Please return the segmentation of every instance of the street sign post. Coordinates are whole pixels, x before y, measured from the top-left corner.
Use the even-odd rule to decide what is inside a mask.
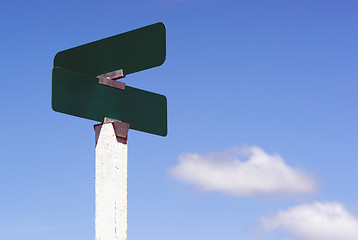
[[[122,91],[107,85],[100,84],[100,75],[120,70],[123,76],[161,65],[165,61],[166,53],[166,44],[165,27],[163,23],[157,23],[152,25],[83,45],[57,53],[55,57],[52,79],[52,107],[54,111],[102,122],[107,117],[128,123],[132,129],[163,136],[167,136],[167,101],[165,96],[134,88],[128,87]],[[110,79],[114,83],[118,83]]]
[[[162,136],[167,136],[167,101],[166,96],[127,86],[123,83],[116,80],[136,72],[162,65],[166,56],[166,31],[163,23],[158,23],[59,52],[55,57],[52,75],[52,107],[55,111],[104,123],[95,125],[96,153],[96,167],[95,190],[96,194],[95,229],[96,240],[127,240],[127,138],[128,128]]]

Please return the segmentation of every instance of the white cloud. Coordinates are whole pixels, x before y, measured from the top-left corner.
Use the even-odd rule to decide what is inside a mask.
[[[342,204],[333,202],[327,203],[314,202],[316,203],[296,206],[285,211],[281,211],[273,216],[261,219],[261,226],[264,231],[271,231],[281,227],[288,232],[290,236],[294,237],[301,240],[358,240],[358,219],[353,216],[346,210]]]
[[[202,191],[216,191],[234,195],[250,196],[257,195],[290,194],[305,194],[315,192],[316,186],[314,179],[308,174],[287,165],[281,157],[277,154],[269,155],[257,146],[249,146],[251,147],[234,148],[224,153],[212,153],[205,156],[197,153],[190,153],[179,155],[179,164],[168,171],[172,176],[177,179],[194,185]],[[248,159],[244,162],[237,157],[243,157]]]

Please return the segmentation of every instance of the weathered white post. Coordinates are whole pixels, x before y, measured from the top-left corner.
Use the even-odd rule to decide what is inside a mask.
[[[96,138],[95,159],[95,232],[95,240],[127,240],[127,136],[129,124],[106,118],[103,124],[94,125]]]

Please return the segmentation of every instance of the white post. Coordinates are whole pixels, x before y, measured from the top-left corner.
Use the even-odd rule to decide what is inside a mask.
[[[96,139],[95,160],[95,230],[95,240],[127,240],[127,146],[126,142],[118,141],[113,123],[104,123],[95,126]]]

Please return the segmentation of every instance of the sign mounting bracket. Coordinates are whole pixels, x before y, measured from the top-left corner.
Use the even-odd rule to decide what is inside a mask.
[[[114,129],[115,134],[118,142],[120,142],[124,144],[127,144],[128,133],[130,126],[130,124],[117,120],[105,117],[103,123],[94,125],[95,130],[99,127],[101,128],[103,124],[110,123],[111,123]],[[96,136],[96,146],[97,144],[98,136]]]
[[[123,73],[123,69],[120,69],[118,70],[104,74],[97,76],[97,77],[99,80],[99,84],[122,90],[125,90],[125,84],[124,82],[116,81],[118,79],[124,78],[125,76]]]

